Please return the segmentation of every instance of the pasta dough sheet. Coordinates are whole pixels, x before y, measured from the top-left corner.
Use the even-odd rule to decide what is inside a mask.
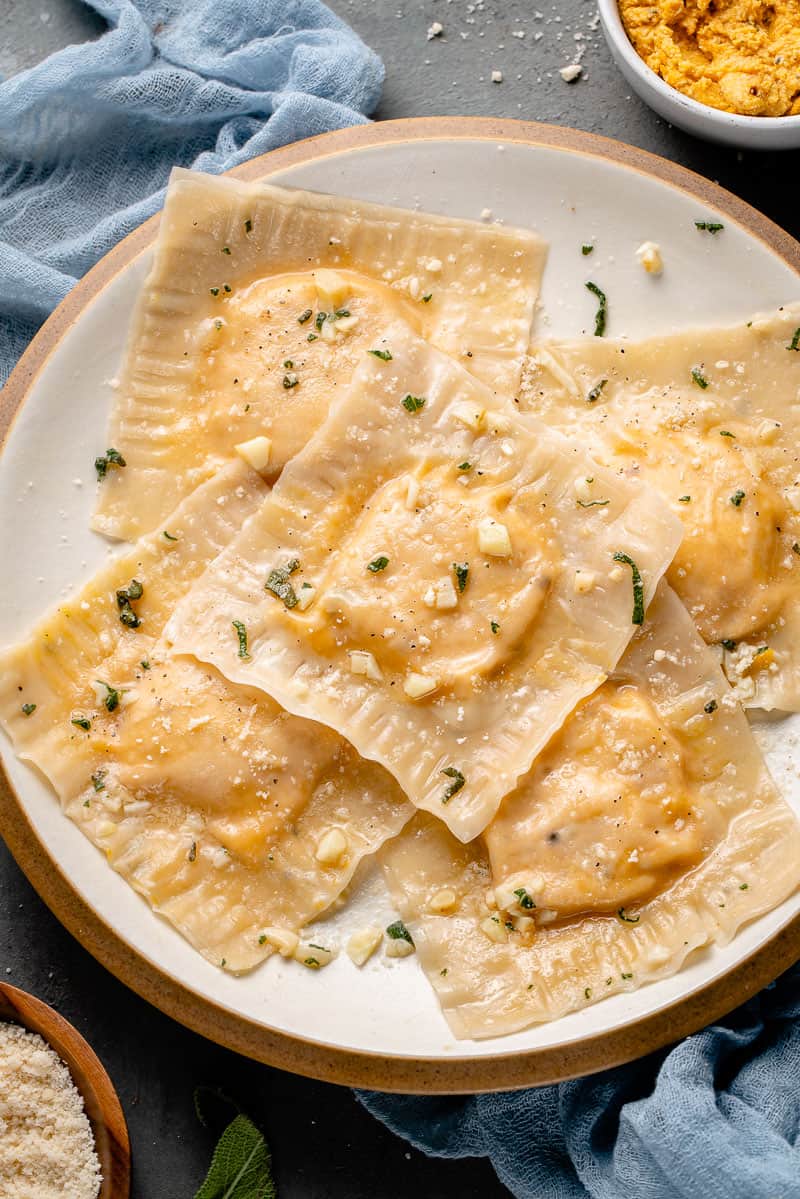
[[[800,303],[732,328],[690,330],[637,342],[592,339],[544,346],[534,352],[525,368],[520,407],[567,435],[581,439],[604,464],[657,486],[684,524],[684,539],[667,575],[707,642],[721,645],[727,675],[745,706],[800,711]]]
[[[724,946],[744,923],[774,907],[794,891],[800,880],[800,832],[797,819],[773,785],[739,703],[734,699],[712,651],[705,647],[675,594],[663,583],[644,624],[609,682],[581,705],[503,806],[482,840],[463,846],[439,822],[420,814],[380,855],[395,904],[413,936],[422,965],[457,1037],[476,1038],[504,1035],[677,972],[695,949],[713,942]]]
[[[293,933],[326,909],[346,886],[360,860],[401,829],[412,810],[387,772],[365,761],[331,730],[288,715],[262,693],[231,684],[211,668],[170,654],[159,642],[165,621],[182,594],[191,595],[199,574],[251,514],[267,490],[259,475],[240,464],[228,466],[181,504],[164,527],[106,566],[72,598],[42,620],[26,640],[0,654],[0,718],[21,758],[35,765],[52,783],[67,814],[108,858],[110,864],[210,961],[235,972],[250,969],[273,952],[272,929]],[[321,843],[336,829],[341,853],[320,853]]]
[[[368,204],[360,201],[175,170],[172,175],[151,269],[135,312],[111,417],[107,443],[123,455],[127,467],[109,471],[100,488],[94,528],[119,538],[133,538],[157,526],[180,500],[234,454],[234,446],[261,436],[271,443],[264,471],[272,479],[317,429],[381,327],[400,316],[426,338],[464,363],[476,376],[510,397],[518,385],[545,257],[545,244],[531,232]]]
[[[399,324],[380,338],[389,360],[365,355],[350,390],[306,449],[287,466],[267,502],[174,614],[165,633],[177,650],[210,662],[231,679],[261,688],[292,712],[328,724],[393,773],[414,805],[435,813],[465,842],[478,834],[576,702],[603,682],[631,639],[637,607],[644,609],[679,542],[681,527],[657,493],[596,465],[584,450],[536,422],[521,423],[472,376]],[[251,656],[242,660],[230,627],[237,619],[247,628]]]

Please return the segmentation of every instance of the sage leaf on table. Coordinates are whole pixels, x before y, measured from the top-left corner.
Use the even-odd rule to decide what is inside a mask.
[[[216,1146],[206,1179],[195,1195],[195,1199],[277,1199],[277,1190],[272,1176],[270,1151],[262,1134],[247,1116],[239,1114],[225,1128]]]

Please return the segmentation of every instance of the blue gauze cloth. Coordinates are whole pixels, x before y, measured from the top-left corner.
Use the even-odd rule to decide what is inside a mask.
[[[451,1098],[432,1098],[359,1092],[361,1102],[393,1130],[427,1153],[444,1158],[488,1156],[502,1182],[520,1199],[800,1199],[800,967],[796,967],[731,1015],[682,1042],[670,1051],[595,1076],[523,1092]]]
[[[382,63],[320,0],[85,0],[110,26],[97,41],[66,47],[35,67],[0,83],[0,383],[4,380],[37,328],[89,267],[161,205],[169,169],[175,164],[216,173],[294,140],[362,122],[378,103],[383,77]]]

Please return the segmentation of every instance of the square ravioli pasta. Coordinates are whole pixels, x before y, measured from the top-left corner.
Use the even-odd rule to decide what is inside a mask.
[[[109,470],[101,482],[94,528],[116,537],[133,538],[155,527],[183,497],[244,446],[250,463],[273,479],[321,424],[331,403],[343,389],[378,328],[401,316],[426,339],[456,357],[488,384],[511,394],[518,384],[545,258],[545,243],[530,231],[385,207],[352,199],[204,175],[176,168],[171,177],[151,268],[137,305],[114,401],[107,441],[125,460],[125,470]]]
[[[800,304],[730,327],[689,330],[639,341],[592,339],[541,346],[531,354],[523,373],[520,406],[568,436],[590,438],[595,456],[609,467],[637,475],[660,490],[684,526],[684,538],[667,575],[706,641],[719,646],[728,677],[745,706],[800,711],[800,338]]]
[[[608,682],[580,704],[500,810],[481,840],[462,846],[440,822],[419,814],[380,854],[394,901],[414,940],[419,958],[456,1036],[475,1039],[512,1033],[677,972],[695,950],[713,943],[725,945],[743,924],[775,907],[796,889],[800,880],[800,824],[772,782],[742,710],[728,686],[713,652],[703,644],[676,595],[662,582],[645,622]]]
[[[234,972],[249,970],[276,951],[321,966],[328,957],[304,945],[300,930],[338,899],[362,859],[401,829],[413,811],[386,770],[362,759],[333,731],[290,715],[260,691],[232,684],[212,668],[171,654],[159,642],[164,623],[176,603],[256,507],[266,488],[258,474],[232,463],[184,501],[165,526],[101,569],[78,593],[43,619],[23,642],[0,652],[0,719],[20,757],[38,768],[51,782],[67,815],[107,857],[110,865],[213,964]]]
[[[522,422],[452,360],[396,324],[375,342],[384,356],[365,355],[348,395],[331,412],[324,427],[289,465],[253,520],[180,605],[165,632],[176,648],[217,666],[228,677],[265,690],[291,712],[328,724],[389,770],[415,805],[435,813],[464,841],[477,835],[576,702],[601,684],[622,653],[680,539],[680,524],[656,493],[598,467],[584,450],[535,421]],[[232,620],[247,628],[248,659],[238,653]]]

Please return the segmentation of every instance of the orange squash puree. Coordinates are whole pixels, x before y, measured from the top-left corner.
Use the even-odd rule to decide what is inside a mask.
[[[800,114],[800,0],[683,0],[657,0],[653,3],[643,3],[639,0],[619,0],[619,10],[629,39],[643,61],[666,82],[689,97],[717,109],[750,116],[779,116]]]

